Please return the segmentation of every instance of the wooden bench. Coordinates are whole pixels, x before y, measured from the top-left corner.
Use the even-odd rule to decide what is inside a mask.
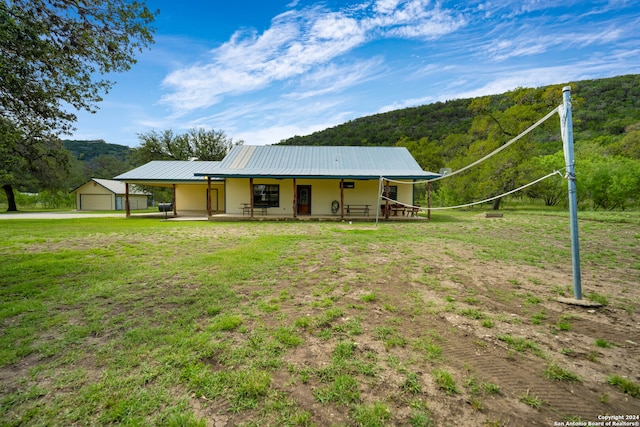
[[[354,214],[359,213],[366,216],[369,216],[370,206],[371,205],[348,204],[346,206],[345,204],[346,213],[349,217],[353,211]]]
[[[485,218],[501,218],[503,217],[503,213],[499,212],[488,212],[485,214]]]
[[[251,215],[251,205],[248,203],[243,203],[241,207],[243,215],[243,217],[246,213],[247,215]],[[267,215],[267,206],[265,205],[254,205],[253,210],[254,208],[254,212],[258,210],[260,210],[261,215]]]

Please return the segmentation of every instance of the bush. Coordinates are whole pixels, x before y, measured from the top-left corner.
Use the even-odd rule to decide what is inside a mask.
[[[37,195],[37,200],[42,207],[50,209],[71,208],[75,208],[75,195],[65,191],[57,190],[44,190]]]

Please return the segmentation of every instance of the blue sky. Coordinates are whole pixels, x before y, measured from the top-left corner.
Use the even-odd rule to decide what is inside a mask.
[[[324,1],[302,0],[185,0],[147,0],[148,7],[161,10],[156,20],[155,45],[141,54],[130,72],[109,76],[118,83],[104,98],[96,115],[80,112],[73,139],[103,139],[110,143],[134,146],[139,144],[138,134],[169,129],[179,134],[193,127],[222,130],[231,138],[255,145],[272,144],[295,135],[304,135],[371,114],[441,101],[500,93],[519,87],[533,87],[640,72],[640,0],[587,1],[583,0],[505,0],[473,1],[386,0]]]

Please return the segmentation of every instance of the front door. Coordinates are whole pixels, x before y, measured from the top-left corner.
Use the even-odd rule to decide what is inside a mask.
[[[311,186],[307,185],[301,185],[297,187],[297,196],[296,194],[297,202],[297,215],[311,215]]]

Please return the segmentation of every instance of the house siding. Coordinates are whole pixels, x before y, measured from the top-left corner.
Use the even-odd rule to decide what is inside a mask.
[[[76,210],[115,210],[115,195],[107,189],[93,181],[89,181],[76,190]]]
[[[207,212],[207,192],[208,186],[205,184],[177,184],[175,192],[176,202],[178,213],[183,212]],[[224,185],[220,183],[211,184],[212,204],[212,210],[222,210],[224,206]],[[217,192],[217,200],[215,198]]]
[[[317,179],[299,178],[295,180],[297,186],[306,185],[311,185],[311,215],[332,216],[339,216],[341,212],[331,213],[332,201],[341,201],[340,179]],[[344,204],[357,204],[362,205],[367,204],[371,206],[370,215],[375,215],[378,198],[379,180],[360,180],[346,179],[345,182],[354,182],[354,188],[344,188]],[[225,205],[227,214],[242,215],[242,205],[251,203],[250,178],[226,178],[226,196]],[[268,215],[293,216],[293,179],[283,179],[253,178],[253,184],[272,184],[279,185],[279,207],[268,208]],[[413,204],[413,187],[409,185],[398,185],[398,195],[400,203]]]
[[[92,179],[74,190],[77,210],[124,210],[124,200],[126,195],[114,192],[112,188],[108,188],[101,183],[110,183],[109,180],[104,180]],[[148,205],[146,194],[129,194],[130,209],[147,209]]]

